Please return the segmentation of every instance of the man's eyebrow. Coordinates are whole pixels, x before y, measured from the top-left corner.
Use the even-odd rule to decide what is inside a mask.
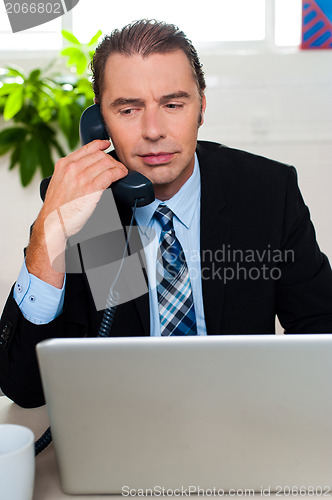
[[[145,102],[141,99],[137,98],[125,98],[122,97],[115,99],[111,104],[112,107],[124,106],[129,105],[143,105],[144,103]]]
[[[163,102],[168,101],[173,99],[177,99],[181,98],[188,99],[191,97],[187,92],[183,91],[179,91],[169,94],[165,95],[160,98],[160,102]]]
[[[127,98],[121,97],[116,99],[111,103],[111,107],[115,107],[131,105],[142,106],[144,105],[144,100],[139,98]],[[191,97],[187,92],[183,91],[180,91],[168,94],[167,94],[160,97],[159,102],[163,103],[173,99],[177,99],[181,98],[188,99]]]

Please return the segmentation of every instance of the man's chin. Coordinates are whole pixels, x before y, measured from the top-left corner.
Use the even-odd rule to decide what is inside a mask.
[[[141,168],[137,169],[140,173],[146,177],[155,185],[165,185],[173,182],[177,179],[177,174],[170,172],[170,165],[155,165],[157,166]]]
[[[160,187],[164,186],[171,185],[175,182],[176,182],[177,176],[163,175],[149,175],[142,174],[144,175],[151,180],[152,184],[156,187],[160,186]]]

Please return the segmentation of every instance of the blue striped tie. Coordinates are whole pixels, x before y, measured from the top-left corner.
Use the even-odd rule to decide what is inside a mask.
[[[183,250],[180,243],[175,235],[173,224],[173,212],[165,205],[159,205],[155,212],[154,216],[159,222],[162,228],[160,239],[160,251],[157,260],[156,278],[157,282],[157,292],[162,336],[179,335],[197,335],[196,318],[189,274]]]

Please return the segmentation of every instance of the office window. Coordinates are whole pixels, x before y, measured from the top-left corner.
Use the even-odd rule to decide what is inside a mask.
[[[275,0],[275,43],[277,47],[294,46],[299,46],[301,42],[302,7],[302,0]]]
[[[120,28],[131,21],[145,17],[158,19],[177,24],[195,44],[204,44],[225,47],[229,50],[256,45],[258,49],[270,46],[271,41],[278,47],[299,46],[301,41],[301,0],[217,0],[204,0],[193,0],[189,3],[176,0],[169,0],[165,3],[152,0],[131,0],[115,5],[111,0],[82,0],[67,14],[40,26],[13,34],[5,9],[4,2],[0,1],[0,54],[28,51],[44,51],[46,56],[48,51],[58,51],[63,45],[61,29],[73,31],[80,41],[86,42],[100,29],[105,33],[109,33],[115,28]]]
[[[109,0],[101,0],[97,2],[100,7],[91,9],[91,0],[80,0],[79,4],[73,11],[73,28],[76,35],[81,41],[87,41],[97,29],[101,29],[104,33],[108,33],[114,29],[121,27],[136,19],[145,18],[154,18],[178,25],[194,42],[219,42],[261,40],[265,38],[265,0],[218,0],[218,3],[214,0],[193,0],[189,3],[176,0],[167,0],[167,3],[148,0],[126,0],[124,9],[111,7]],[[88,17],[89,23],[85,22]]]

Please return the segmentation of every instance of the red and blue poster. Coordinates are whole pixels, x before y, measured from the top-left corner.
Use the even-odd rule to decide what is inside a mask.
[[[302,40],[301,49],[332,49],[332,0],[302,0],[303,3],[302,8]]]

